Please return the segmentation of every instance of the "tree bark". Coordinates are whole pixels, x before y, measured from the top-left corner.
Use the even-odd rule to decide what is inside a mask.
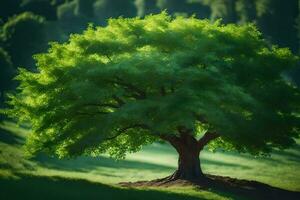
[[[172,179],[177,179],[190,180],[199,179],[204,177],[204,175],[201,169],[199,154],[200,154],[200,149],[195,146],[182,146],[180,152],[178,152],[179,156],[178,161],[178,168],[174,173],[172,176]]]
[[[205,179],[205,176],[202,171],[200,163],[200,153],[204,146],[212,140],[218,137],[218,135],[214,133],[206,133],[200,140],[196,140],[192,135],[187,132],[182,132],[179,138],[175,136],[167,137],[162,138],[166,140],[175,148],[179,155],[178,160],[178,168],[171,176],[167,177],[168,182],[169,181],[180,179],[185,180],[191,180],[189,181]]]

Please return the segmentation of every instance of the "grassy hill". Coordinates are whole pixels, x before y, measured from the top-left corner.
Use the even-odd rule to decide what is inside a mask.
[[[116,161],[109,158],[105,155],[97,158],[83,157],[70,160],[60,160],[43,155],[40,155],[36,158],[29,160],[24,157],[22,148],[28,129],[17,127],[14,123],[8,122],[4,122],[0,126],[0,199],[35,199],[43,197],[43,199],[84,199],[126,199],[220,199],[247,199],[246,197],[232,194],[225,191],[209,190],[201,190],[191,187],[165,188],[159,189],[151,188],[133,189],[119,187],[117,183],[125,181],[150,180],[164,177],[172,173],[176,169],[177,161],[177,155],[173,149],[169,146],[164,144],[154,144],[145,148],[140,152],[128,156],[126,160]],[[300,191],[300,174],[299,170],[300,162],[300,146],[299,143],[292,148],[284,151],[275,151],[271,157],[262,158],[258,158],[245,154],[222,152],[211,153],[206,150],[201,154],[202,162],[202,167],[205,173],[227,176],[241,179],[254,180],[285,189],[295,191]]]

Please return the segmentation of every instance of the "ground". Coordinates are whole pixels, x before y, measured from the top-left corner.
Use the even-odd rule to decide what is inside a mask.
[[[128,156],[126,160],[116,161],[109,158],[105,155],[97,158],[81,157],[71,160],[61,160],[40,154],[37,158],[29,160],[24,157],[22,147],[25,138],[29,131],[25,128],[19,128],[14,123],[8,122],[0,124],[0,199],[117,199],[168,199],[172,200],[195,199],[250,199],[252,198],[244,194],[232,192],[226,189],[199,188],[191,185],[185,186],[180,185],[160,188],[154,187],[128,187],[123,187],[118,184],[120,182],[134,182],[140,180],[151,180],[164,177],[171,174],[176,168],[177,160],[176,152],[169,146],[165,144],[154,144],[145,148],[140,152]],[[293,194],[290,198],[299,197],[300,187],[300,171],[298,170],[300,165],[300,140],[296,145],[290,149],[283,151],[278,150],[273,153],[271,157],[258,158],[245,154],[219,152],[213,153],[206,150],[201,155],[203,171],[208,174],[227,176],[240,179],[254,180],[275,187],[298,192]],[[290,199],[288,195],[285,199]]]

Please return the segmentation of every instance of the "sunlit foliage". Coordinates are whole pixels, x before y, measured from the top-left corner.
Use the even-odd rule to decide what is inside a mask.
[[[41,151],[57,155],[61,157],[88,154],[95,155],[106,152],[115,157],[123,157],[128,152],[136,152],[143,145],[151,143],[166,135],[178,135],[177,128],[184,127],[194,130],[190,133],[197,137],[202,129],[219,133],[222,137],[210,145],[215,148],[220,147],[253,153],[269,152],[273,147],[287,147],[294,143],[293,138],[299,136],[299,106],[300,94],[298,89],[283,80],[282,72],[295,67],[298,59],[289,50],[267,45],[254,25],[248,24],[242,26],[221,24],[195,18],[171,17],[165,13],[147,16],[143,19],[136,18],[128,19],[110,19],[107,27],[90,27],[82,34],[73,34],[67,43],[52,43],[48,53],[35,55],[38,72],[31,72],[20,68],[17,79],[20,83],[16,94],[10,96],[11,109],[7,110],[7,114],[21,122],[31,122],[32,132],[28,138],[26,147],[29,153],[33,154]]]

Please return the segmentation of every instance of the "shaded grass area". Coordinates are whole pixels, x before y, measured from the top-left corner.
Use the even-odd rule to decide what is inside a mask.
[[[27,176],[22,175],[21,179],[0,179],[0,199],[8,199],[12,200],[17,199],[27,199],[60,200],[70,199],[77,200],[87,199],[91,200],[96,199],[113,199],[136,200],[141,200],[139,199],[148,200],[184,200],[188,199],[192,200],[207,199],[225,199],[220,195],[208,192],[204,192],[196,197],[195,192],[188,195],[180,192],[175,193],[167,190],[136,189],[116,187],[98,183],[94,183],[84,180],[69,179],[58,177],[49,177]]]
[[[98,182],[93,182],[82,179],[78,179],[55,176],[37,176],[25,174],[15,174],[18,176],[14,178],[0,178],[0,199],[18,200],[21,199],[40,199],[47,200],[60,199],[65,200],[70,199],[74,200],[79,199],[113,199],[136,200],[140,199],[147,200],[203,200],[209,199],[220,200],[235,199],[239,200],[248,199],[245,195],[239,195],[222,190],[210,189],[203,189],[199,190],[198,188],[190,186],[186,187],[180,187],[158,188],[154,187],[140,188],[121,187],[114,185],[103,184]]]
[[[200,191],[194,188],[172,188],[159,190],[139,189],[128,189],[112,186],[119,182],[145,180],[150,180],[164,177],[171,174],[176,168],[177,162],[177,155],[175,151],[167,145],[155,144],[144,148],[141,152],[134,154],[128,156],[126,160],[116,161],[111,159],[104,155],[96,158],[86,157],[80,157],[76,159],[68,160],[61,160],[42,155],[32,160],[26,159],[23,154],[22,144],[28,131],[26,129],[17,127],[14,123],[6,122],[0,126],[0,195],[11,195],[1,199],[21,199],[17,194],[10,194],[10,191],[24,191],[26,196],[22,199],[39,199],[37,195],[45,195],[48,193],[56,193],[48,199],[65,199],[65,197],[76,199],[115,199],[119,198],[126,199],[145,199],[152,195],[152,199],[242,199],[246,197],[232,195],[229,192],[217,190]],[[205,150],[201,153],[202,166],[205,173],[258,181],[289,190],[300,191],[300,175],[299,171],[300,155],[300,147],[299,142],[295,147],[285,151],[275,151],[272,157],[260,158],[256,158],[246,154],[226,153],[222,152],[212,153]],[[13,179],[18,176],[22,179]],[[72,196],[73,192],[78,195]],[[102,194],[107,195],[99,198]]]
[[[33,170],[35,165],[36,165],[34,162],[29,160],[24,157],[23,153],[23,149],[22,145],[23,145],[25,140],[24,140],[26,133],[26,131],[20,128],[17,128],[14,124],[8,123],[9,124],[5,124],[7,129],[2,129],[0,124],[0,177],[3,176],[11,176],[13,171],[24,170]]]
[[[190,186],[199,187],[203,190],[208,190],[218,192],[222,191],[228,194],[233,194],[238,195],[239,199],[242,197],[247,197],[250,199],[262,199],[283,200],[287,199],[292,200],[300,200],[300,192],[295,192],[273,187],[272,186],[255,181],[251,181],[231,178],[222,176],[206,175],[206,179],[195,179],[190,181],[178,179],[170,181],[166,178],[148,181],[128,182],[123,182],[119,185],[130,187],[156,187],[185,186],[183,187]]]
[[[127,181],[150,180],[167,176],[171,174],[177,167],[177,156],[175,152],[167,146],[156,144],[146,148],[141,152],[128,156],[127,160],[116,161],[104,156],[96,158],[80,157],[74,160],[59,160],[54,158],[50,159],[43,156],[37,157],[37,163],[44,168],[39,168],[41,173],[45,174],[49,173],[50,168],[52,174],[55,175],[55,170],[66,172],[70,177],[75,176],[74,172],[79,173],[89,180],[95,180],[108,183],[117,183],[125,180]],[[299,150],[297,150],[299,145],[295,145],[296,148],[284,151],[277,151],[270,157],[261,158],[261,157],[256,158],[248,155],[241,155],[233,153],[224,153],[220,152],[216,153],[205,151],[201,154],[202,167],[205,173],[216,175],[228,176],[241,179],[254,180],[289,190],[300,191]]]

